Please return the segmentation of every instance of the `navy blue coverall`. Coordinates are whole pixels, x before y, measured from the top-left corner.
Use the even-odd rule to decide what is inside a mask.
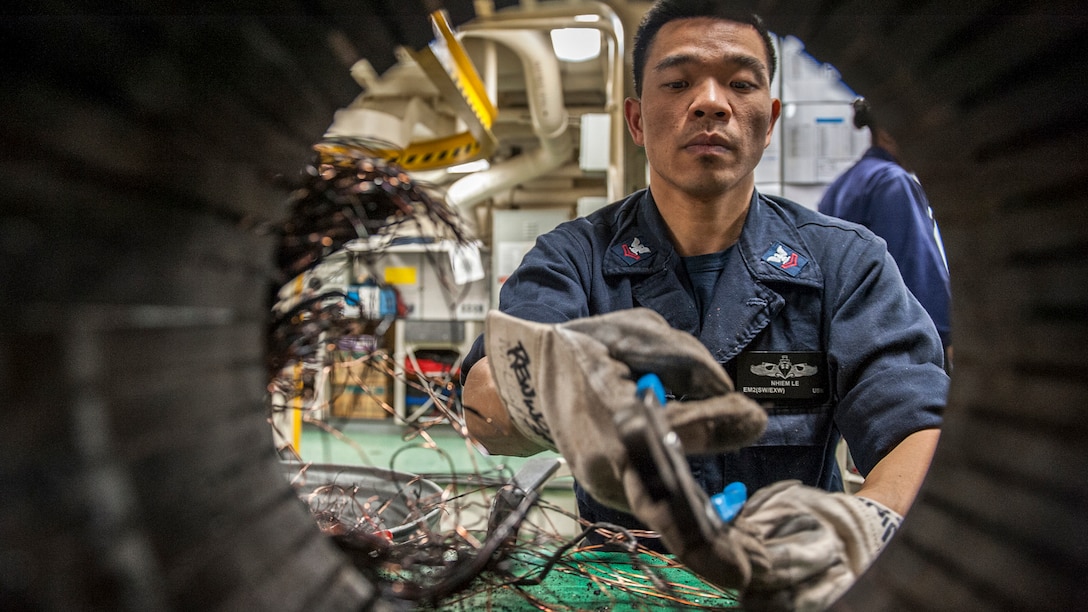
[[[728,482],[743,481],[750,492],[783,479],[796,479],[833,492],[843,488],[834,450],[843,436],[862,475],[912,432],[940,426],[948,387],[940,339],[929,316],[906,287],[882,240],[864,227],[820,214],[784,199],[754,193],[741,235],[716,283],[712,300],[700,311],[685,268],[668,237],[666,226],[648,189],[639,191],[586,217],[572,220],[541,236],[500,290],[500,309],[512,315],[541,323],[553,323],[635,307],[653,308],[674,327],[697,336],[733,378],[737,389],[768,407],[769,423],[763,438],[750,447],[722,455],[689,458],[694,476],[709,494],[720,492]],[[597,503],[575,483],[581,517],[642,529],[637,519]],[[463,361],[464,374],[485,354],[481,336]]]
[[[876,146],[869,148],[858,162],[835,180],[825,192],[818,206],[819,212],[864,225],[886,241],[889,251],[898,266],[907,286],[931,316],[945,345],[951,344],[950,304],[951,300],[950,279],[939,235],[927,197],[918,181],[895,161],[888,151]]]

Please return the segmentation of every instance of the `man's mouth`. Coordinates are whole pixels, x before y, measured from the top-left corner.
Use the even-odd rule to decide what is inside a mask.
[[[718,134],[700,134],[688,141],[685,145],[685,149],[698,153],[720,153],[725,151],[732,150],[732,146],[726,138]]]

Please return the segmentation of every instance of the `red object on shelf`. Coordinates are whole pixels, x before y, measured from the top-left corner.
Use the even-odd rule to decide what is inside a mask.
[[[418,372],[425,376],[448,376],[458,359],[459,355],[457,351],[446,349],[439,349],[421,348],[414,351],[414,359],[410,357],[406,358],[404,366],[407,375],[416,375],[418,365]]]
[[[419,372],[426,376],[444,375],[451,372],[452,364],[430,359],[423,359],[417,358],[414,365],[411,359],[405,359],[405,369],[407,374],[412,375],[417,373],[415,364],[418,364]]]

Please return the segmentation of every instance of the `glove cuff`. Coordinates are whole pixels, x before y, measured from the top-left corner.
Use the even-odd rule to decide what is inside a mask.
[[[861,536],[860,541],[844,539],[846,543],[856,542],[859,546],[859,550],[849,552],[848,557],[851,561],[856,575],[860,574],[883,549],[892,538],[899,528],[903,519],[901,515],[875,500],[854,495],[841,494],[852,507],[852,511],[858,518],[854,523],[856,532]]]
[[[486,319],[485,336],[490,367],[494,384],[515,428],[526,438],[544,449],[557,450],[552,434],[541,407],[540,379],[541,366],[533,360],[540,358],[540,348],[549,326],[520,320],[493,310]]]

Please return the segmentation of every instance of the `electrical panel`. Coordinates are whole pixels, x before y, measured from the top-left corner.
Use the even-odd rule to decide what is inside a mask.
[[[501,285],[520,263],[525,254],[534,246],[536,237],[553,229],[559,224],[572,218],[572,211],[570,207],[556,207],[552,208],[542,208],[493,211],[492,226],[492,306],[497,307]]]

